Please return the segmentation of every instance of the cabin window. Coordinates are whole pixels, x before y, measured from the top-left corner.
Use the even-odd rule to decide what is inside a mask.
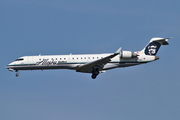
[[[93,58],[94,60],[94,57]]]
[[[40,58],[39,60],[41,60]]]
[[[86,57],[83,58],[86,59]]]
[[[77,59],[78,59],[78,58],[77,57]]]
[[[98,57],[97,58],[98,60]]]
[[[21,61],[25,59],[22,58],[18,58],[20,59],[16,59],[15,61]]]
[[[60,59],[61,61],[61,58]]]
[[[66,60],[66,58],[63,59]]]

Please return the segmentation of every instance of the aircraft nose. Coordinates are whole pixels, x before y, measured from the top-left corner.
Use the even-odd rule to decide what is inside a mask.
[[[14,70],[11,65],[13,64],[11,63],[7,65],[6,64],[6,69],[8,69],[10,71],[14,71]]]
[[[155,56],[155,60],[158,60],[160,58],[157,56]]]
[[[11,64],[11,63],[5,66],[7,67],[5,68],[9,69]]]
[[[7,65],[6,66],[7,69],[11,68],[12,65],[14,65],[14,62],[12,62]]]

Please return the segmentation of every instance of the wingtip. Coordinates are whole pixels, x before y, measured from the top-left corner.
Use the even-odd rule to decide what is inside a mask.
[[[167,39],[171,39],[175,37],[170,37],[168,38],[164,38]]]
[[[121,47],[115,52],[116,53],[120,53],[121,49]]]

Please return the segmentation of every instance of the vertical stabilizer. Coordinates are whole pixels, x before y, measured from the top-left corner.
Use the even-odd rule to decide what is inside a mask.
[[[163,45],[169,45],[167,41],[169,41],[167,40],[171,38],[152,38],[148,44],[147,43],[146,47],[140,52],[146,55],[150,55],[155,56],[156,55],[158,51],[162,44]]]

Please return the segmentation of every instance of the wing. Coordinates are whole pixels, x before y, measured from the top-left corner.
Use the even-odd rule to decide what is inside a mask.
[[[106,65],[109,61],[110,63],[111,59],[119,54],[121,54],[120,51],[121,53],[121,48],[119,48],[115,53],[101,59],[87,63],[78,67],[76,71],[79,72],[92,73],[93,69],[95,68],[99,70],[100,72],[103,68],[105,64]]]

